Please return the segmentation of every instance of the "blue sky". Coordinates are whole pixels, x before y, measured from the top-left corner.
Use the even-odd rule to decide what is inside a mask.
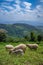
[[[43,23],[43,0],[0,0],[0,23],[14,23],[18,22],[16,23],[20,22],[20,24],[22,20],[22,23],[33,23],[33,22],[36,23]],[[25,22],[23,22],[23,21],[24,21]]]

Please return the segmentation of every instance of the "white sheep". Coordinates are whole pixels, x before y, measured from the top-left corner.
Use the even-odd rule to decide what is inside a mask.
[[[9,53],[10,54],[14,54],[18,55],[19,54],[24,55],[24,53],[22,49],[13,50],[11,49]]]
[[[25,44],[20,44],[16,46],[13,48],[13,51],[20,49],[22,49],[25,54],[26,46]]]
[[[9,50],[14,48],[14,46],[9,44],[10,45],[7,45],[5,46],[6,50]]]
[[[27,44],[26,46],[31,49],[37,50],[36,49],[38,48],[38,44]]]

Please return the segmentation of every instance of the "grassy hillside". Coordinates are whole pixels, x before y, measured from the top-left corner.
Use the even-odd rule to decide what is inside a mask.
[[[32,50],[31,51],[28,47],[26,50],[25,54],[23,56],[19,55],[18,56],[11,54],[8,53],[8,51],[6,51],[5,46],[6,44],[10,44],[9,43],[5,43],[1,42],[0,45],[0,65],[43,65],[43,42],[40,43],[38,49],[36,51]],[[11,44],[15,46],[21,43],[10,43]],[[31,43],[33,42],[25,42],[25,44]]]
[[[38,29],[35,27],[31,25],[25,24],[16,23],[18,24],[0,24],[0,29],[4,29],[8,31],[8,34],[13,36],[22,37],[26,35],[29,35],[30,32],[33,31],[37,33],[40,33],[39,29]]]

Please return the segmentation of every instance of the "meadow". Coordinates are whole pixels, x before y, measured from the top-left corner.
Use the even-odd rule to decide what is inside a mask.
[[[21,56],[22,55],[17,55],[17,56],[14,54],[10,54],[8,53],[10,52],[6,51],[5,46],[6,44],[10,44],[7,42],[8,43],[2,42],[0,42],[0,65],[43,65],[43,42],[40,42],[39,46],[37,50],[29,50],[31,49],[27,48],[25,54]],[[21,44],[21,42],[17,42],[19,43],[10,43],[11,44],[15,46],[19,44]],[[24,44],[33,43],[37,43],[35,42],[24,42]]]

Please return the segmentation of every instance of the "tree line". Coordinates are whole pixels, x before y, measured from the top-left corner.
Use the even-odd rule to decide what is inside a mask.
[[[0,42],[7,42],[7,41],[11,42],[15,42],[16,40],[16,42],[23,41],[33,41],[31,42],[39,41],[37,42],[43,41],[43,35],[39,34],[35,34],[35,32],[30,32],[30,36],[28,35],[24,36],[22,39],[16,38],[16,39],[10,36],[8,36],[7,31],[3,29],[0,29]]]

